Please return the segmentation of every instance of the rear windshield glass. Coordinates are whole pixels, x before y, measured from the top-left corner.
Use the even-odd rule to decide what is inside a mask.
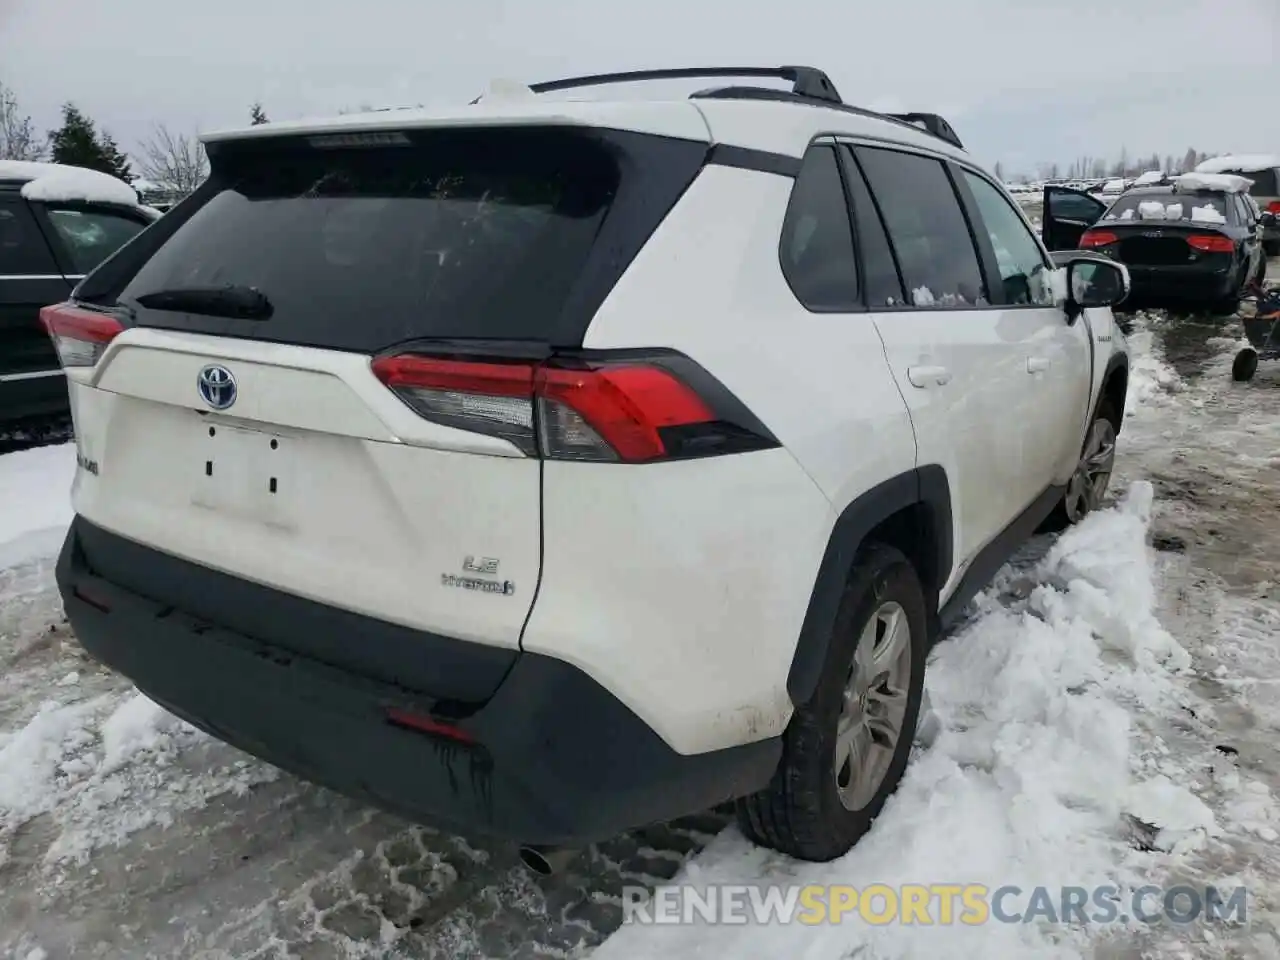
[[[618,187],[618,169],[610,154],[586,133],[544,127],[538,130],[434,131],[394,145],[320,148],[307,143],[228,144],[215,154],[211,196],[149,259],[120,293],[126,304],[156,291],[232,285],[257,288],[274,308],[269,320],[249,321],[187,313],[138,309],[141,324],[367,352],[415,338],[537,339],[552,325],[584,263]]]
[[[1158,194],[1140,194],[1119,198],[1103,217],[1104,221],[1152,220],[1165,221],[1186,221],[1223,224],[1228,222],[1228,210],[1225,196],[1221,194],[1176,194],[1171,192]]]

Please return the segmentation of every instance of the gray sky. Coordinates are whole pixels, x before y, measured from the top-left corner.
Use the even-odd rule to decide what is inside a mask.
[[[945,114],[977,157],[1030,173],[1037,162],[1093,154],[1182,154],[1190,146],[1206,151],[1280,152],[1280,0],[643,0],[463,0],[448,4],[430,0],[0,0],[0,75],[41,127],[55,126],[61,102],[73,100],[130,151],[156,120],[191,130],[241,125],[253,100],[262,100],[272,120],[329,114],[365,103],[384,106],[471,99],[495,76],[530,81],[580,73],[676,65],[808,63],[826,69],[847,101],[870,107],[926,110]]]

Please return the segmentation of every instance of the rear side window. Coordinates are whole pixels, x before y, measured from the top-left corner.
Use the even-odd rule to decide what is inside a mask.
[[[826,145],[809,148],[792,191],[783,225],[780,249],[782,271],[796,297],[806,308],[816,311],[832,311],[854,308],[858,302],[858,279],[848,207],[834,148]]]
[[[61,271],[56,265],[40,230],[23,200],[17,197],[7,198],[0,197],[0,276],[61,275]]]
[[[110,211],[67,209],[47,209],[47,216],[70,260],[75,273],[85,275],[145,228],[146,224],[138,220]]]
[[[917,307],[946,307],[986,305],[986,294],[976,249],[955,190],[941,161],[919,155],[873,148],[859,148],[855,151],[877,200],[903,276],[910,302]]]
[[[420,338],[546,339],[590,253],[620,185],[619,167],[612,153],[591,134],[556,128],[437,131],[394,137],[396,145],[333,148],[281,141],[224,145],[215,157],[209,199],[178,227],[119,293],[124,302],[160,290],[229,285],[255,287],[271,301],[271,319],[258,322],[153,310],[139,311],[140,322],[152,325],[367,352]]]
[[[852,159],[852,150],[847,145],[841,147],[846,162],[844,166],[850,196],[854,210],[861,260],[866,302],[872,308],[880,306],[901,306],[905,301],[901,282],[883,223],[862,173]]]

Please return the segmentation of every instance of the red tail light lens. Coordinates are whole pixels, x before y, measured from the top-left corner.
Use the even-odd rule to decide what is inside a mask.
[[[63,303],[42,308],[39,315],[42,324],[52,339],[64,368],[82,368],[94,366],[101,357],[112,340],[124,330],[122,326],[114,317]]]
[[[1218,234],[1194,234],[1187,237],[1187,243],[1193,248],[1204,252],[1223,253],[1232,253],[1235,249],[1235,243],[1231,238]]]
[[[372,372],[418,414],[439,424],[506,439],[527,455],[553,459],[635,463],[760,448],[777,444],[765,431],[743,426],[717,414],[709,400],[664,366],[641,361],[585,362],[571,367],[530,362],[468,361],[412,355],[375,358]]]
[[[1280,199],[1269,203],[1267,208],[1267,212],[1280,215]]]
[[[1114,232],[1102,230],[1088,230],[1082,236],[1080,242],[1081,248],[1095,248],[1109,245],[1117,242],[1119,238]]]

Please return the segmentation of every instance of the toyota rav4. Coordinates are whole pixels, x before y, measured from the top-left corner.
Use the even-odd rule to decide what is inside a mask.
[[[323,122],[275,123],[208,137],[208,182],[42,314],[70,383],[80,467],[57,582],[83,647],[190,723],[285,769],[422,822],[561,849],[732,801],[750,838],[803,859],[830,860],[857,842],[903,776],[920,714],[927,650],[1000,566],[1037,529],[1076,522],[1105,495],[1124,409],[1128,363],[1110,308],[1128,292],[1125,267],[1095,254],[1055,263],[1001,184],[968,155],[948,123],[933,114],[888,116],[844,104],[821,70],[683,70],[589,77],[506,90],[454,110],[378,112]],[[686,99],[556,100],[553,91],[617,81],[738,75],[783,77],[793,88],[715,87]]]

